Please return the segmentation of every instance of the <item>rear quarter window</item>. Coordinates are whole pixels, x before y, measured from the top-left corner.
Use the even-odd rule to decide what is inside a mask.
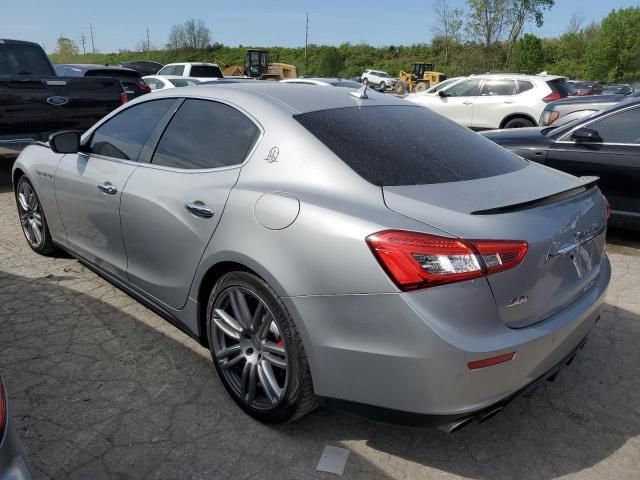
[[[297,115],[293,117],[359,175],[374,185],[386,186],[432,184],[470,180],[506,174],[523,168],[528,163],[480,135],[442,117],[423,106],[396,106],[352,107],[317,111]]]

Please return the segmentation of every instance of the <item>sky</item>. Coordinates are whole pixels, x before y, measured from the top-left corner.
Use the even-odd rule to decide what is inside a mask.
[[[90,25],[93,24],[95,49],[100,52],[113,52],[123,49],[133,49],[145,39],[148,26],[152,46],[160,47],[165,44],[171,27],[192,18],[202,19],[211,30],[213,40],[227,45],[276,46],[303,46],[305,38],[305,14],[309,13],[309,43],[335,45],[347,42],[356,43],[365,42],[376,46],[408,44],[429,42],[433,34],[434,17],[432,0],[406,0],[398,2],[366,2],[335,0],[284,0],[265,2],[253,0],[232,1],[173,0],[169,2],[141,0],[55,0],[22,0],[11,3],[11,9],[4,9],[0,18],[0,37],[33,41],[44,45],[47,52],[53,52],[58,36],[70,37],[81,46],[80,37],[85,34],[87,51],[91,50]],[[556,0],[556,5],[545,14],[543,27],[528,26],[527,31],[540,36],[557,36],[563,33],[575,11],[584,19],[585,25],[593,20],[599,21],[613,9],[640,5],[640,0]],[[453,7],[463,7],[466,0],[449,0]]]

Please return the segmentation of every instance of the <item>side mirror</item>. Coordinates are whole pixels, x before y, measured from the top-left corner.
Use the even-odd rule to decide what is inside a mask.
[[[79,152],[80,148],[80,142],[81,134],[77,131],[62,131],[49,135],[49,144],[52,151],[59,154],[70,154]]]
[[[576,129],[571,136],[576,142],[602,142],[602,139],[597,131],[586,127]]]
[[[438,93],[439,96],[445,98],[443,97],[447,97],[447,95],[445,91],[443,90],[439,90]]]

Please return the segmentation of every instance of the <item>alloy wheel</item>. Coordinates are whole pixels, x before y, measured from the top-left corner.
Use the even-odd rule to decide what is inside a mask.
[[[44,230],[41,209],[38,199],[31,185],[27,181],[19,184],[17,197],[19,214],[20,220],[24,234],[27,240],[33,248],[37,248],[44,242]]]
[[[226,289],[216,298],[212,309],[211,336],[213,351],[224,379],[244,404],[253,409],[261,411],[271,410],[277,406],[284,396],[287,384],[289,367],[285,345],[280,330],[270,309],[255,293],[245,288],[233,286]]]

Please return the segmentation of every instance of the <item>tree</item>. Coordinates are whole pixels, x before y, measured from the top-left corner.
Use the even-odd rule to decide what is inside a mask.
[[[632,81],[640,77],[640,17],[640,7],[633,7],[624,9],[614,10],[602,20],[599,34],[594,41],[589,43],[587,58],[590,65],[592,65],[594,77],[601,80],[610,81]]]
[[[320,50],[317,56],[316,62],[313,62],[318,66],[314,69],[317,76],[334,77],[339,76],[344,66],[344,59],[337,47],[320,47]]]
[[[446,69],[449,58],[449,53],[451,44],[460,42],[461,38],[461,31],[463,24],[463,11],[457,8],[453,9],[449,5],[448,0],[437,0],[434,6],[437,22],[433,27],[433,30],[436,35],[442,38],[444,50],[444,66]]]
[[[543,11],[554,7],[554,0],[509,0],[507,7],[507,22],[510,26],[507,38],[507,49],[505,65],[510,65],[513,50],[525,24],[530,21],[534,21],[538,28],[542,27],[543,23]]]
[[[509,0],[467,0],[467,5],[469,9],[467,27],[470,38],[482,44],[484,52],[485,68],[489,68],[492,62],[490,58],[493,48],[503,37],[508,11],[508,4]]]
[[[525,34],[517,43],[514,51],[513,60],[514,68],[519,71],[524,71],[528,73],[533,73],[540,72],[544,67],[544,54],[542,42],[539,38],[531,34]]]
[[[166,47],[171,50],[181,50],[185,49],[196,50],[203,50],[211,45],[211,30],[206,26],[202,20],[191,19],[180,25],[174,25],[171,29]]]
[[[68,38],[64,37],[59,37],[57,40],[57,46],[55,52],[57,54],[63,59],[67,59],[79,53],[78,45],[72,40]]]
[[[582,31],[582,27],[584,23],[585,17],[581,15],[580,11],[575,11],[572,15],[567,26],[566,33],[579,33]]]

